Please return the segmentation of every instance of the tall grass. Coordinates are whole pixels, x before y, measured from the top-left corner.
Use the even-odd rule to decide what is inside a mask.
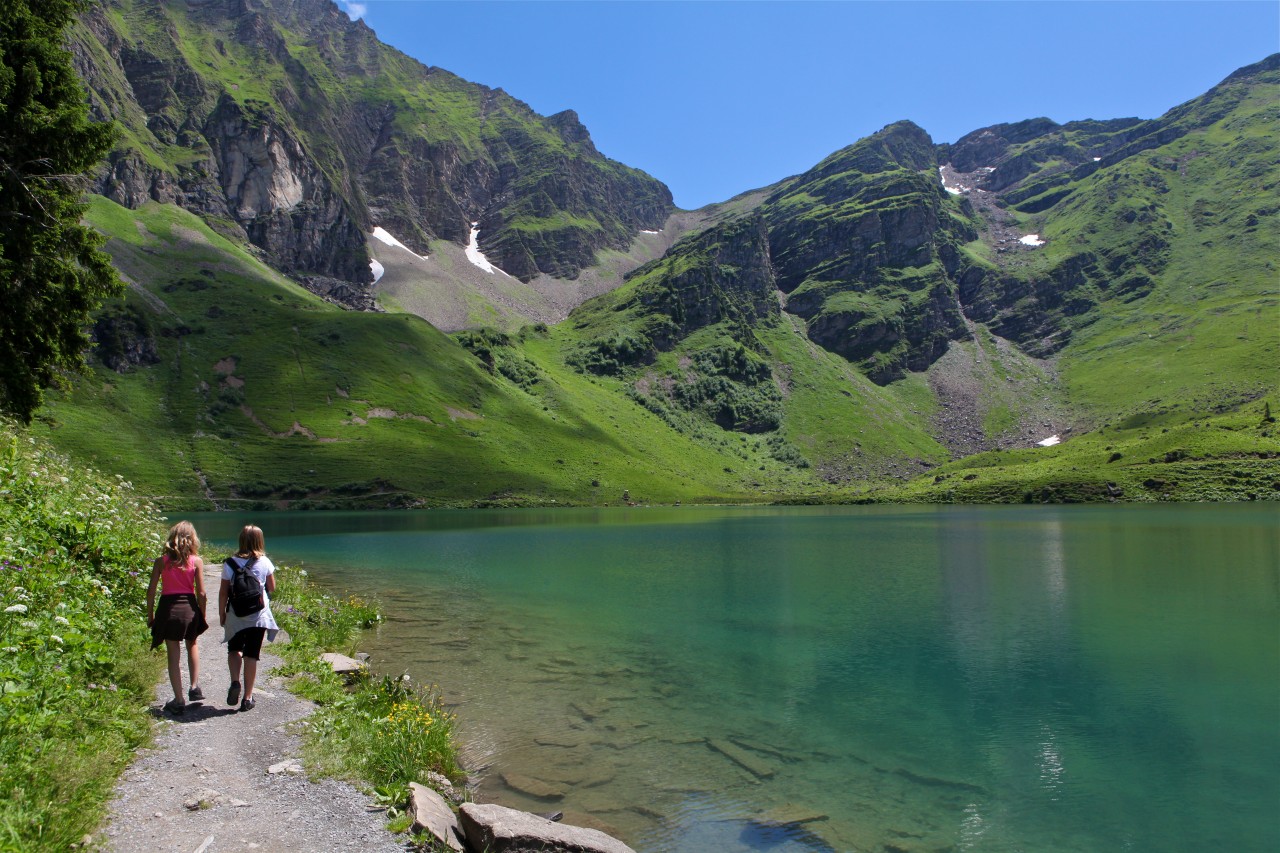
[[[148,740],[150,728],[146,711],[163,660],[148,654],[149,636],[145,622],[144,595],[150,561],[160,551],[160,521],[154,509],[134,496],[129,482],[76,466],[9,422],[0,422],[0,850],[64,850],[98,826],[115,779],[139,745]]]

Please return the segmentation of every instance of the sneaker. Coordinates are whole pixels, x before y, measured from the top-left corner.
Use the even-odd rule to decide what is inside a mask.
[[[163,711],[171,714],[175,716],[182,716],[185,712],[186,705],[178,699],[167,701],[163,707]]]
[[[233,681],[231,684],[227,694],[226,701],[228,705],[234,705],[239,701],[241,692],[241,684],[237,681]]]
[[[255,706],[255,700],[251,698],[246,698],[241,702],[239,710],[242,712],[246,712],[252,710]]]
[[[197,684],[188,690],[188,701],[199,701],[205,698],[201,688]]]

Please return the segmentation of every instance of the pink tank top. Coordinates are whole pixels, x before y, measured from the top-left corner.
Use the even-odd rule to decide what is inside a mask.
[[[179,564],[166,553],[162,558],[161,579],[161,592],[165,595],[194,593],[195,562],[197,558],[193,555],[188,558],[185,564]]]

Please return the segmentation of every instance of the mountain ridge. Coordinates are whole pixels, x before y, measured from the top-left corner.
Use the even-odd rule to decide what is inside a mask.
[[[507,95],[407,60],[324,0],[213,0],[190,4],[103,0],[73,42],[99,114],[118,113],[126,135],[98,187],[135,208],[96,202],[91,216],[134,285],[125,303],[106,308],[96,333],[102,382],[54,402],[45,423],[65,447],[119,464],[159,493],[227,506],[346,506],[722,500],[1091,500],[1270,495],[1277,443],[1263,417],[1245,427],[1242,408],[1275,401],[1280,350],[1275,279],[1276,111],[1280,55],[1252,65],[1157,120],[1031,120],[984,128],[944,145],[910,122],[896,122],[787,179],[696,211],[676,211],[661,183],[601,156],[573,110],[542,118]],[[161,412],[153,442],[163,466],[102,442],[148,412]],[[1144,467],[1169,456],[1186,477],[1147,476]],[[438,319],[449,299],[449,338],[404,311]],[[401,250],[370,238],[375,223],[405,243]],[[1212,442],[1190,425],[1228,423]],[[377,286],[364,273],[380,258],[387,277]],[[265,330],[288,346],[269,347],[251,332]],[[513,277],[476,266],[473,250]],[[1224,458],[1242,473],[1224,486]]]

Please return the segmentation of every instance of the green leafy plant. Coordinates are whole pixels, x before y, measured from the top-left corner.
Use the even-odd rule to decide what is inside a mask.
[[[150,726],[146,710],[163,658],[150,655],[143,605],[148,566],[160,548],[160,520],[154,509],[134,496],[129,483],[80,467],[10,423],[0,421],[0,849],[63,850],[97,827],[116,776],[138,746],[149,738]]]

